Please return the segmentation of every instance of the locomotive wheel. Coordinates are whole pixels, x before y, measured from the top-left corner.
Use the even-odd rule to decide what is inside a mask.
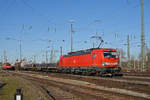
[[[86,72],[84,71],[83,70],[82,75],[86,75]]]
[[[96,76],[100,76],[102,74],[100,72],[96,72],[95,74]]]
[[[86,75],[89,76],[92,74],[90,72],[86,72]]]

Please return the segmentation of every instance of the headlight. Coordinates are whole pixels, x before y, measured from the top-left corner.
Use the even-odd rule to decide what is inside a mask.
[[[110,65],[110,63],[109,62],[105,62],[105,65]]]
[[[102,66],[106,65],[104,64],[106,63],[102,62]]]
[[[105,65],[110,65],[110,63],[108,62],[102,62],[103,67]]]
[[[114,65],[118,65],[118,62],[115,62]]]

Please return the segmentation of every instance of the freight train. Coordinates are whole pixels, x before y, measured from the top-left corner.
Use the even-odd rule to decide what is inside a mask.
[[[91,49],[83,50],[69,53],[66,55],[61,56],[59,62],[59,71],[74,73],[84,73],[95,74],[100,75],[109,73],[114,74],[119,73],[121,69],[121,67],[119,65],[119,57],[116,49],[100,48],[93,48]]]
[[[116,49],[108,48],[92,48],[90,49],[77,51],[75,52],[71,52],[66,55],[64,55],[60,56],[59,62],[58,66],[57,64],[28,64],[23,67],[22,68],[22,69],[27,70],[47,71],[55,72],[66,73],[84,74],[90,74],[99,75],[110,74],[115,75],[113,74],[118,74],[121,70],[120,63],[119,65],[120,60]]]

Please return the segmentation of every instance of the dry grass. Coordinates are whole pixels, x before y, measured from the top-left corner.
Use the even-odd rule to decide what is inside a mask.
[[[6,75],[5,73],[1,73],[0,71],[0,82],[4,81],[6,84],[1,90],[0,88],[0,100],[14,100],[14,95],[16,91],[17,88],[22,88],[23,94],[23,100],[38,100],[37,96],[35,95],[32,89],[32,87],[26,85],[25,82],[24,82],[18,78],[10,75]],[[4,76],[4,78],[1,77]]]

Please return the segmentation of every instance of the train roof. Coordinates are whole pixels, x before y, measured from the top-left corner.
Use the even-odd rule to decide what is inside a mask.
[[[72,56],[76,55],[89,54],[94,50],[103,49],[105,51],[111,51],[109,50],[114,51],[116,51],[116,49],[108,48],[92,48],[84,50],[83,50],[72,52],[70,52],[66,55],[63,56]]]

